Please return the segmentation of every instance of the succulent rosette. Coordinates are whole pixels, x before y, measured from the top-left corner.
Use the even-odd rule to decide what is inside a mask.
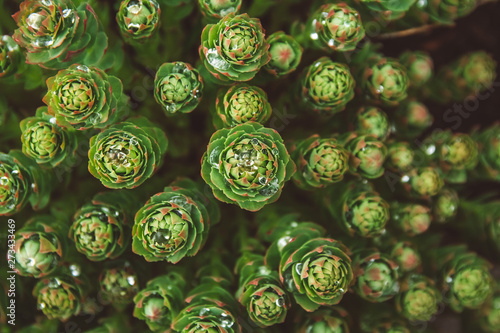
[[[242,2],[242,0],[198,0],[199,7],[201,12],[205,17],[211,21],[216,21],[221,19],[227,15],[231,13],[235,14],[239,12]]]
[[[397,172],[407,172],[412,168],[415,156],[415,152],[409,143],[405,141],[392,141],[387,143],[387,157],[385,165],[386,169]]]
[[[54,76],[50,77],[47,81],[48,92],[43,98],[44,103],[48,105],[48,112],[55,117],[58,125],[62,127],[72,127],[78,130],[86,130],[94,128],[104,128],[118,121],[125,116],[127,110],[125,105],[128,98],[122,93],[123,89],[121,81],[117,78],[108,74],[96,67],[89,67],[82,65],[75,64],[65,69],[60,71]]]
[[[71,317],[77,315],[81,312],[88,286],[82,278],[73,276],[68,273],[60,273],[43,278],[38,281],[33,290],[33,295],[37,300],[37,308],[41,310],[48,319],[58,319],[62,321],[66,321]]]
[[[306,139],[294,142],[289,149],[292,158],[297,166],[297,171],[293,176],[293,180],[297,186],[303,189],[309,189],[321,188],[341,181],[346,173],[349,169],[349,155],[346,149],[334,138],[328,138],[322,139],[318,135],[314,135]]]
[[[162,165],[163,157],[167,149],[168,141],[163,131],[144,117],[136,117],[115,125],[90,138],[89,161],[88,165],[89,171],[93,176],[100,180],[103,185],[109,188],[116,189],[125,188],[129,189],[137,187],[147,179]]]
[[[268,35],[267,42],[270,46],[269,51],[271,58],[269,62],[264,67],[265,70],[274,76],[279,77],[287,75],[296,70],[301,61],[303,52],[303,48],[295,38],[281,31]]]
[[[145,321],[151,331],[156,332],[168,332],[174,319],[178,314],[184,303],[184,295],[186,286],[186,282],[183,276],[178,272],[171,271],[167,274],[159,276],[149,281],[144,289],[140,290],[134,298],[135,308],[134,306],[133,316],[139,319]]]
[[[260,327],[267,327],[284,322],[291,304],[287,294],[281,284],[279,279],[278,272],[265,265],[263,256],[247,252],[238,259],[235,270],[240,282],[236,297],[242,306],[244,306],[251,320]]]
[[[409,84],[409,80],[406,68],[400,63],[396,59],[379,56],[375,56],[368,59],[363,68],[358,83],[363,92],[370,101],[387,106],[396,106],[407,97],[407,92]]]
[[[13,39],[23,48],[27,50],[26,59],[27,63],[36,64],[44,68],[57,69],[66,68],[70,65],[77,63],[88,65],[98,65],[102,68],[110,68],[114,60],[113,56],[110,52],[108,57],[104,57],[108,44],[107,35],[100,29],[97,16],[89,4],[83,2],[77,9],[70,0],[49,0],[45,1],[25,0],[20,5],[20,10],[12,16],[17,24],[18,28],[13,35]]]
[[[474,10],[477,4],[477,0],[461,0],[457,1],[449,0],[444,0],[442,1],[433,1],[417,2],[415,7],[424,12],[430,17],[432,21],[437,22],[443,24],[452,24],[456,19],[464,16],[468,14]]]
[[[203,64],[210,73],[222,83],[226,83],[247,81],[253,78],[261,68],[270,61],[269,46],[265,38],[265,34],[259,19],[251,18],[246,14],[237,15],[230,13],[223,18],[217,23],[213,24],[209,24],[204,28],[201,38],[201,45],[199,49],[200,56]]]
[[[48,203],[50,199],[50,194],[55,184],[52,173],[43,169],[34,161],[25,155],[19,150],[11,150],[8,154],[0,153],[0,215],[6,216],[18,213],[29,202],[34,210],[38,210],[44,208]]]
[[[389,120],[387,114],[379,108],[372,106],[367,106],[359,109],[354,118],[354,126],[356,132],[362,135],[369,135],[374,137],[378,140],[383,142],[387,139],[390,134],[391,130]]]
[[[497,286],[494,293],[492,297],[486,301],[483,305],[476,313],[474,317],[479,323],[480,328],[485,332],[489,333],[493,333],[497,331],[500,326],[500,288]]]
[[[211,110],[213,122],[217,129],[234,127],[234,126],[248,122],[256,122],[262,124],[266,123],[269,119],[272,113],[272,109],[271,105],[268,101],[267,95],[264,90],[256,86],[251,86],[247,84],[239,84],[227,88],[223,88],[218,92],[214,107]]]
[[[467,171],[475,168],[478,162],[478,146],[474,139],[469,135],[464,133],[453,133],[449,130],[441,132],[435,132],[423,142],[422,147],[429,158],[439,163],[440,168],[443,172],[446,180],[451,183],[465,183],[467,179]]]
[[[377,303],[386,301],[394,297],[399,291],[399,268],[397,263],[387,255],[381,253],[376,249],[365,249],[355,252],[353,256],[353,270],[356,280],[353,288],[357,295],[370,302]]]
[[[420,88],[424,86],[433,76],[434,70],[434,66],[432,58],[428,54],[424,52],[418,51],[407,51],[399,56],[399,60],[403,66],[407,67],[407,73],[409,80],[410,87],[415,88]]]
[[[481,131],[473,133],[473,139],[477,141],[479,152],[479,162],[478,171],[476,176],[488,178],[494,180],[500,180],[500,124],[497,123]]]
[[[442,68],[438,73],[433,83],[431,97],[435,100],[442,103],[447,103],[452,101],[459,102],[470,96],[473,96],[485,91],[492,86],[496,78],[496,70],[497,66],[496,62],[491,55],[483,51],[477,51],[464,55],[452,63]]]
[[[250,122],[232,128],[219,130],[212,135],[207,150],[202,158],[202,167],[201,174],[205,182],[211,187],[216,198],[223,202],[236,204],[246,210],[257,211],[267,204],[276,201],[279,197],[285,182],[290,179],[295,171],[295,166],[279,134],[275,130],[267,128],[258,123]]]
[[[312,313],[306,313],[302,323],[298,324],[293,332],[298,333],[350,333],[350,323],[347,311],[338,306],[334,307],[322,308]]]
[[[161,13],[160,6],[156,0],[122,0],[116,16],[116,20],[121,33],[127,41],[127,39],[134,41],[143,42],[149,39],[156,31],[159,25]]]
[[[411,100],[402,102],[394,114],[394,123],[396,130],[395,132],[397,136],[410,139],[418,136],[421,134],[433,124],[434,119],[428,108],[421,102]]]
[[[176,113],[190,113],[197,107],[202,97],[203,86],[203,81],[201,76],[198,71],[189,64],[182,62],[163,63],[156,73],[154,84],[154,95],[155,99],[161,106],[167,116]]]
[[[110,303],[117,308],[121,308],[132,302],[134,297],[139,292],[139,283],[137,274],[133,267],[127,262],[116,264],[104,268],[99,275],[99,284],[101,293],[100,294],[103,300]]]
[[[305,310],[309,312],[315,311],[322,305],[334,305],[339,303],[353,281],[353,274],[348,249],[339,241],[329,238],[325,238],[325,230],[317,224],[309,222],[297,222],[297,216],[293,214],[288,214],[277,218],[271,216],[259,226],[259,237],[272,242],[266,253],[266,263],[270,268],[279,270],[279,278],[284,287],[294,298],[297,303]]]
[[[173,183],[163,191],[151,197],[146,203],[136,214],[132,233],[133,237],[132,249],[135,253],[143,256],[146,260],[151,262],[164,260],[175,264],[185,257],[195,255],[206,242],[210,227],[219,222],[220,215],[217,204],[202,193],[198,185],[189,179],[182,179]]]
[[[464,200],[460,200],[459,207],[459,219],[456,220],[459,222],[459,227],[465,237],[480,248],[485,249],[486,253],[493,253],[500,254],[500,200],[494,200],[488,201],[480,200],[470,201]]]
[[[433,316],[437,314],[441,300],[441,294],[435,286],[434,281],[424,275],[410,274],[403,279],[401,283],[401,288],[399,293],[396,297],[396,310],[404,317],[411,321],[429,321]]]
[[[78,252],[83,253],[90,261],[102,261],[108,259],[114,259],[118,257],[123,253],[130,243],[130,222],[131,216],[130,207],[134,207],[134,196],[129,192],[117,191],[115,192],[105,192],[95,195],[89,203],[85,204],[74,214],[72,224],[69,230],[69,238],[73,241]]]
[[[450,246],[437,249],[433,254],[436,259],[436,265],[441,275],[441,287],[446,296],[445,301],[454,311],[461,312],[465,309],[478,309],[493,293],[494,280],[490,272],[492,265],[485,259],[472,252],[467,251],[466,246]]]
[[[433,216],[436,222],[443,223],[449,222],[451,220],[457,215],[459,204],[459,198],[457,193],[454,189],[448,188],[444,188],[433,198],[432,205],[432,210]]]
[[[209,266],[203,266],[196,275],[200,277],[200,283],[188,293],[185,302],[187,303],[174,320],[172,324],[172,330],[179,332],[198,332],[202,331],[211,332],[238,333],[242,331],[238,319],[238,304],[228,290],[230,282],[226,278],[226,272],[231,278],[231,273],[224,265],[211,263]]]
[[[433,217],[431,213],[431,209],[429,207],[419,204],[410,203],[392,202],[390,206],[391,223],[406,234],[410,236],[414,236],[425,232],[429,227]]]
[[[39,164],[55,167],[74,156],[78,144],[77,137],[73,128],[68,128],[64,129],[58,126],[55,122],[55,118],[48,113],[47,107],[39,107],[36,111],[36,116],[25,118],[20,123],[20,127],[22,132],[21,139],[23,153],[34,160]]]
[[[353,131],[352,133],[348,133],[339,140],[343,142],[345,147],[350,154],[349,161],[349,172],[367,179],[373,179],[381,177],[384,173],[384,165],[387,155],[387,149],[383,142],[372,136],[368,135],[359,135]]]
[[[359,14],[356,10],[345,3],[339,3],[322,5],[312,14],[306,24],[304,33],[307,37],[314,48],[330,51],[342,52],[353,51],[357,45],[365,36],[365,31]]]
[[[405,14],[416,1],[417,0],[401,0],[397,1],[391,0],[354,0],[358,3],[365,6],[369,9],[375,11],[380,12],[380,14],[389,19],[396,19],[401,17],[405,15]]]
[[[20,48],[12,38],[10,35],[5,35],[0,37],[0,80],[9,77],[11,77],[18,73],[18,71],[21,65],[21,61],[23,57]]]
[[[420,254],[416,248],[412,243],[405,241],[399,241],[392,247],[390,251],[390,255],[395,261],[397,263],[402,274],[410,272],[420,272],[422,265],[422,259]]]
[[[434,196],[438,194],[444,185],[444,181],[440,171],[433,167],[420,167],[414,168],[402,175],[400,181],[405,191],[412,196],[422,198],[426,198]]]
[[[23,227],[16,232],[15,253],[16,271],[19,275],[40,278],[48,275],[55,271],[55,270],[67,255],[68,246],[66,240],[68,227],[63,223],[52,216],[43,215],[31,218]]]
[[[340,63],[334,62],[327,57],[323,57],[304,69],[300,83],[300,96],[303,102],[314,110],[320,112],[327,114],[333,114],[344,110],[347,103],[351,101],[354,97],[354,90],[356,83],[347,65]]]

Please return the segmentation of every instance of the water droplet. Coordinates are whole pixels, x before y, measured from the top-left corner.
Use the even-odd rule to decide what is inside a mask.
[[[204,316],[208,314],[209,312],[210,314],[210,309],[208,308],[202,308],[200,311],[199,316],[203,317]]]
[[[339,292],[343,294],[345,293],[345,290],[343,288],[339,288]]]
[[[56,124],[56,119],[57,118],[53,117],[51,118],[50,118],[49,122],[52,124]]]
[[[302,272],[303,264],[301,263],[297,263],[295,266],[296,273],[300,275],[302,274]]]
[[[334,39],[330,39],[328,42],[328,45],[332,47],[336,44],[335,43]]]
[[[172,68],[172,73],[184,73],[184,72],[186,69],[188,73],[189,71],[190,70],[186,68],[185,64],[184,64],[181,62],[176,62],[174,66]]]
[[[206,54],[207,61],[208,61],[210,65],[219,70],[226,70],[230,68],[230,64],[223,59],[218,53],[216,49],[209,49]]]
[[[429,145],[426,150],[427,155],[431,155],[435,153],[434,152],[436,151],[436,149],[435,145]]]
[[[402,176],[401,181],[405,183],[409,181],[410,179],[411,178],[407,175],[403,175],[405,176]]]
[[[222,147],[220,146],[216,147],[210,152],[209,158],[209,162],[214,168],[219,169],[219,163],[220,155],[222,151]]]
[[[13,175],[18,175],[19,174],[19,170],[15,169],[17,170],[14,170],[10,173]]]
[[[279,307],[283,307],[285,302],[283,298],[281,298],[281,297],[276,300],[276,305]]]
[[[33,43],[36,47],[41,48],[51,46],[54,42],[54,41],[53,37],[49,36],[41,36],[43,37],[39,37],[33,41]]]
[[[90,71],[88,67],[84,65],[78,65],[76,68],[81,71],[89,73],[88,72]]]
[[[142,9],[142,3],[138,1],[131,1],[127,7],[128,12],[132,14],[132,15],[136,15],[139,14]]]
[[[32,258],[28,258],[27,260],[26,258],[25,266],[29,267],[33,267],[35,264],[36,263],[34,259]]]
[[[281,238],[280,238],[277,243],[278,248],[280,251],[290,242],[292,238],[289,236],[285,236]]]
[[[157,231],[152,234],[151,239],[152,240],[154,244],[165,245],[163,244],[168,244],[170,239],[170,233],[167,231]]]
[[[3,185],[4,186],[8,184],[9,183],[9,179],[8,178],[4,176],[5,177],[1,177],[0,180],[0,185]]]
[[[177,109],[177,106],[173,103],[169,104],[168,103],[165,107],[166,111],[170,113],[175,113]]]
[[[48,6],[52,5],[52,1],[50,0],[41,0],[41,3],[46,6]]]
[[[61,284],[60,280],[57,278],[51,278],[48,284],[49,289],[50,288],[58,288]]]
[[[39,305],[38,303],[38,307],[41,311],[42,310],[46,307],[46,304],[44,303],[40,303]]]
[[[132,276],[128,276],[127,279],[128,284],[132,286],[134,286],[136,282],[135,278]]]
[[[219,318],[220,326],[223,328],[229,328],[233,326],[234,325],[234,321],[230,316],[225,313],[221,313],[221,315]]]
[[[173,196],[169,201],[174,204],[181,207],[188,212],[190,212],[192,207],[191,206],[187,201],[186,197],[182,196]]]
[[[257,138],[253,138],[251,141],[252,144],[254,145],[258,145],[259,144],[259,140]]]
[[[219,14],[222,18],[223,17],[231,13],[235,13],[236,12],[236,8],[234,7],[228,7],[228,8],[220,10]]]
[[[26,24],[31,28],[35,30],[37,30],[39,29],[42,22],[43,22],[44,18],[45,17],[40,14],[36,13],[31,13],[26,19]]]
[[[63,14],[63,18],[67,18],[68,16],[72,14],[72,10],[70,9],[64,9],[62,13]]]
[[[81,272],[81,270],[80,266],[73,264],[69,266],[70,271],[72,276],[76,277],[80,276]]]
[[[276,158],[279,156],[279,150],[277,148],[273,148],[272,151],[273,156]]]
[[[267,178],[265,177],[260,177],[259,179],[259,183],[262,185],[266,185],[267,183]]]

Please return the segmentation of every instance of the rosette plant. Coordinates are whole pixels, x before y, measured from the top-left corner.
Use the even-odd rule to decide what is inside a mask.
[[[128,97],[123,94],[123,87],[120,79],[107,74],[97,67],[89,67],[82,65],[75,64],[65,69],[60,71],[54,76],[50,77],[47,81],[48,93],[43,97],[43,101],[48,107],[48,112],[55,117],[58,125],[65,128],[72,127],[78,130],[86,130],[94,128],[100,129],[108,126],[120,120],[126,115],[127,111],[126,105]]]
[[[5,35],[0,37],[0,80],[10,77],[15,76],[18,72],[22,63],[22,59],[23,57],[20,48],[12,38],[10,35]]]
[[[116,20],[120,29],[120,33],[124,36],[125,40],[137,42],[146,42],[156,32],[160,22],[161,11],[158,2],[155,0],[122,0],[116,16]]]
[[[367,179],[373,179],[381,177],[384,173],[384,165],[387,155],[387,149],[383,142],[370,135],[360,135],[354,132],[344,134],[339,140],[342,142],[349,153],[349,172]]]
[[[339,306],[332,307],[324,307],[312,313],[307,313],[303,316],[299,317],[302,321],[293,332],[296,333],[346,333],[350,332],[350,322],[348,312]]]
[[[396,310],[404,317],[411,321],[429,321],[438,311],[441,300],[441,294],[435,286],[434,281],[426,276],[415,274],[410,274],[403,279],[401,283],[401,287],[400,291],[396,297]]]
[[[407,51],[400,55],[398,59],[402,65],[406,67],[409,80],[410,88],[414,88],[418,89],[423,87],[426,83],[430,81],[434,74],[434,64],[432,59],[427,53],[419,51]]]
[[[417,0],[400,0],[396,1],[392,0],[354,0],[364,6],[368,9],[378,12],[380,16],[389,19],[395,19],[400,18],[405,15],[405,14],[416,1]]]
[[[389,219],[389,204],[375,191],[370,183],[364,183],[357,181],[352,181],[342,184],[337,188],[331,187],[323,198],[325,205],[330,213],[340,224],[343,230],[351,236],[372,237],[382,234]]]
[[[25,225],[16,232],[15,243],[15,250],[16,272],[22,276],[29,276],[37,278],[44,277],[54,272],[61,262],[68,257],[68,249],[67,238],[68,228],[66,224],[49,215],[44,215],[31,218]]]
[[[478,310],[476,312],[474,318],[479,323],[479,327],[485,332],[494,333],[500,325],[500,288],[497,286],[492,297]]]
[[[494,180],[500,180],[500,124],[495,124],[481,131],[477,131],[472,134],[473,139],[477,141],[479,152],[479,164],[477,170],[476,177],[486,178]]]
[[[260,225],[259,234],[273,241],[266,254],[266,263],[273,269],[279,270],[279,277],[286,289],[303,309],[309,312],[315,311],[322,305],[328,306],[338,304],[353,281],[353,274],[348,250],[343,244],[336,240],[324,237],[324,230],[318,224],[305,222],[297,223],[294,215],[286,215],[279,219],[270,219]]]
[[[458,221],[460,221],[459,228],[464,236],[470,241],[473,242],[488,253],[493,253],[500,254],[500,200],[494,200],[489,201],[481,200],[477,200],[471,201],[462,199],[459,203]],[[474,221],[474,223],[470,223],[470,221]]]
[[[247,84],[238,84],[227,88],[223,88],[218,92],[214,107],[211,108],[212,119],[214,124],[217,129],[234,127],[234,126],[248,122],[256,122],[264,125],[269,119],[272,113],[272,109],[271,105],[268,101],[267,95],[264,90],[256,86],[251,86]]]
[[[279,197],[285,182],[290,179],[295,171],[295,166],[279,134],[275,130],[267,128],[257,123],[249,122],[232,128],[219,130],[212,135],[207,149],[202,158],[202,167],[201,174],[205,182],[211,187],[216,198],[223,202],[236,204],[245,210],[254,211],[260,210],[264,205],[276,201]]]
[[[8,154],[0,153],[0,173],[3,177],[0,177],[0,216],[7,216],[20,212],[28,202],[35,211],[44,208],[48,203],[50,199],[50,194],[56,184],[52,172],[44,170],[33,160],[25,155],[19,150],[11,150]]]
[[[378,140],[383,142],[387,139],[390,134],[391,130],[389,120],[387,115],[384,111],[379,108],[372,106],[367,106],[359,109],[354,118],[354,124],[356,132],[362,135],[369,135],[374,137]]]
[[[215,202],[203,194],[200,187],[190,179],[181,179],[176,181],[159,193],[151,197],[145,205],[137,211],[132,233],[133,238],[132,251],[142,256],[149,262],[164,260],[175,264],[185,257],[194,256],[206,242],[210,227],[218,223],[220,218],[219,208]]]
[[[478,162],[478,147],[476,142],[468,134],[462,133],[452,133],[450,130],[442,132],[435,132],[423,142],[422,147],[429,158],[437,162],[444,175],[445,181],[452,183],[465,183],[467,179],[467,171],[475,168]]]
[[[483,51],[478,51],[464,55],[455,61],[448,65],[443,67],[438,73],[432,83],[432,93],[430,97],[439,102],[444,103],[448,103],[453,101],[460,102],[469,96],[472,96],[485,91],[494,83],[496,76],[496,72],[497,64],[491,55]]]
[[[409,143],[405,141],[391,141],[387,143],[387,158],[385,164],[385,168],[393,171],[401,173],[409,171],[412,168],[415,157],[415,152]]]
[[[354,90],[356,83],[349,70],[348,66],[342,63],[334,62],[327,57],[322,57],[306,68],[303,71],[300,83],[300,97],[305,105],[316,111],[328,114],[334,114],[344,110],[347,103],[351,101],[354,97]]]
[[[69,0],[48,0],[44,1],[26,0],[20,4],[20,10],[12,16],[17,24],[18,28],[13,35],[13,39],[23,48],[27,50],[26,59],[27,63],[36,64],[44,68],[57,69],[62,69],[76,63],[92,66],[97,66],[104,69],[111,68],[116,56],[111,52],[106,53],[108,45],[108,39],[105,32],[101,31],[96,13],[88,3],[82,3],[77,7]]]
[[[200,331],[234,333],[241,332],[241,328],[238,320],[238,304],[228,290],[230,286],[231,272],[220,262],[220,258],[211,258],[211,263],[207,266],[202,266],[197,274],[200,280],[198,285],[189,291],[185,300],[186,304],[174,320],[171,327],[174,331],[181,332],[195,332]]]
[[[267,42],[270,46],[269,51],[271,58],[269,62],[263,67],[267,72],[276,77],[281,77],[287,75],[296,70],[301,61],[303,52],[303,48],[295,38],[281,31],[268,35]]]
[[[149,281],[144,289],[140,290],[134,298],[135,306],[133,312],[134,317],[139,319],[145,321],[151,331],[156,332],[168,332],[173,321],[180,311],[184,303],[184,298],[186,286],[186,282],[182,274],[176,271],[172,271],[164,275],[161,275]]]
[[[406,234],[410,236],[414,236],[425,232],[429,227],[433,217],[431,213],[431,209],[428,207],[420,204],[410,203],[392,202],[390,205],[391,224],[401,230]]]
[[[137,273],[129,262],[126,261],[122,263],[115,263],[103,269],[99,276],[99,284],[101,295],[103,300],[112,304],[115,308],[119,309],[123,308],[133,301],[133,299],[139,290],[139,283]]]
[[[33,290],[33,295],[37,300],[37,306],[44,314],[49,319],[58,319],[62,321],[66,321],[71,317],[79,314],[82,310],[85,298],[88,292],[88,283],[83,276],[74,276],[68,272],[62,271],[56,274],[40,279],[35,286]]]
[[[441,277],[441,287],[446,296],[445,301],[454,311],[461,312],[465,309],[478,309],[493,293],[494,287],[494,280],[490,272],[491,264],[485,259],[472,252],[468,251],[465,245],[463,246],[453,246],[441,247],[431,253],[435,261],[435,265],[438,269]]]
[[[311,190],[316,188],[320,188],[342,181],[345,174],[349,169],[349,154],[345,148],[334,138],[320,138],[319,135],[314,135],[306,139],[298,141],[292,143],[289,148],[291,156],[297,166],[297,170],[292,179],[297,186],[303,189]]]
[[[203,81],[201,76],[198,71],[189,64],[182,62],[174,62],[172,63],[166,63],[162,64],[156,73],[154,84],[154,95],[155,99],[161,106],[167,116],[177,113],[190,113],[197,107],[202,97],[203,87]]]
[[[454,189],[450,188],[444,188],[432,199],[432,213],[435,221],[441,223],[445,223],[451,221],[457,214],[458,209],[460,200],[457,193]]]
[[[249,317],[254,323],[260,327],[267,327],[284,322],[290,307],[290,301],[279,279],[278,272],[265,265],[264,260],[264,256],[250,252],[244,252],[237,261],[235,271],[239,278],[239,287],[236,296],[241,305],[245,307]]]
[[[440,170],[433,167],[422,166],[424,167],[419,167],[413,168],[409,171],[403,174],[400,179],[400,183],[405,192],[411,196],[419,198],[426,198],[434,196],[438,194],[444,185],[444,181]]]
[[[21,138],[22,146],[22,150],[24,154],[33,159],[39,164],[51,167],[55,167],[73,158],[75,154],[78,143],[78,139],[73,128],[61,128],[55,122],[55,118],[48,113],[48,107],[39,107],[36,111],[35,116],[23,119],[19,124],[22,132]]]
[[[124,122],[114,125],[90,138],[89,159],[88,165],[89,171],[93,176],[100,180],[103,185],[109,188],[116,189],[125,188],[129,189],[137,187],[152,175],[162,165],[163,157],[167,149],[168,141],[164,132],[158,127],[144,117],[133,117]]]
[[[204,66],[219,82],[224,83],[247,81],[253,78],[262,67],[270,61],[269,46],[265,38],[265,34],[259,19],[251,18],[246,14],[237,15],[230,13],[225,16],[218,22],[214,24],[209,24],[204,28],[201,38],[201,45],[199,49],[200,56]]]
[[[423,11],[429,16],[432,21],[443,24],[452,24],[456,19],[464,16],[468,14],[474,10],[476,6],[477,2],[476,0],[463,0],[457,1],[446,0],[442,1],[417,1],[415,6],[419,11]]]
[[[410,272],[419,272],[422,267],[422,259],[420,254],[415,246],[411,243],[407,241],[398,241],[390,250],[390,255],[395,261],[397,263],[402,274]]]
[[[239,12],[242,2],[242,0],[198,0],[199,7],[202,14],[211,22],[216,22],[231,13],[235,14]]]
[[[407,93],[409,84],[409,80],[406,68],[396,59],[384,57],[378,54],[373,54],[363,65],[357,80],[358,85],[368,100],[372,102],[386,106],[396,106],[407,97]]]
[[[341,52],[353,51],[357,45],[365,36],[365,31],[359,14],[356,10],[342,1],[341,3],[333,3],[325,4],[318,8],[309,18],[304,29],[305,39],[307,40],[306,44],[311,44],[312,47],[332,52],[332,51]]]
[[[95,195],[90,202],[83,205],[73,216],[73,222],[69,230],[69,238],[73,241],[77,251],[83,254],[91,261],[102,261],[108,259],[114,259],[118,257],[123,253],[130,243],[130,227],[133,208],[136,204],[134,195],[130,192],[120,191],[114,192],[105,192]]]
[[[408,139],[413,139],[421,134],[433,124],[434,119],[426,105],[420,102],[412,100],[408,100],[400,104],[393,117],[395,129],[396,129],[395,134],[400,137]]]
[[[354,251],[353,258],[353,270],[355,277],[355,282],[353,288],[357,295],[370,302],[377,303],[386,301],[394,297],[399,291],[399,268],[397,263],[387,255],[379,252],[377,249],[371,248]]]

